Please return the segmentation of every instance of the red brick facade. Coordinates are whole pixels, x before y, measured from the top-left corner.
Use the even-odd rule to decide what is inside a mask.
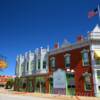
[[[65,70],[66,72],[66,69],[64,61],[64,55],[67,53],[69,53],[71,58],[69,59],[71,59],[70,63],[71,61],[70,65],[70,69],[74,69],[75,73],[75,94],[78,95],[89,95],[93,96],[94,95],[93,80],[92,76],[91,75],[92,90],[90,91],[85,91],[84,88],[84,77],[83,79],[82,75],[84,72],[88,72],[92,74],[91,61],[90,50],[89,48],[91,47],[87,46],[85,46],[83,47],[74,49],[67,51],[54,54],[49,55],[49,63],[50,61],[51,56],[52,57],[55,57],[56,67],[57,70],[59,68]],[[89,50],[89,54],[88,52],[89,56],[89,66],[83,66],[82,61],[82,55],[81,51],[84,49]],[[52,68],[50,67],[50,63],[49,64],[49,74],[52,74],[53,72]]]

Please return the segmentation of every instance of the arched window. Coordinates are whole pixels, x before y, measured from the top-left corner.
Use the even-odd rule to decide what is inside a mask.
[[[65,55],[64,56],[65,61],[64,59],[65,62],[65,67],[69,68],[70,66],[70,54],[67,54]]]
[[[51,67],[55,67],[55,57],[51,57],[53,58],[50,58],[50,65]]]

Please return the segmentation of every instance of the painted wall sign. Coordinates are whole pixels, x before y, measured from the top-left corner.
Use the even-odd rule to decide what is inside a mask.
[[[64,71],[60,69],[59,69],[53,73],[53,87],[56,88],[66,88],[66,75],[65,71]]]

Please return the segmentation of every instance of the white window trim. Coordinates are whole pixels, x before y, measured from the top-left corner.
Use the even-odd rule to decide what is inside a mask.
[[[50,64],[51,62],[51,60],[55,60],[55,57],[51,57],[50,60]],[[52,66],[50,67],[55,67],[56,65]]]
[[[71,56],[71,54],[67,53],[64,55],[64,57],[69,56]]]
[[[83,49],[81,52],[81,53],[88,52],[89,54],[89,50],[87,49]]]
[[[91,73],[86,72],[82,74],[84,75],[82,76],[86,77],[87,77],[87,75],[91,78]],[[86,85],[85,84],[87,83],[84,83],[84,87],[85,91],[92,91],[92,87],[91,90],[87,89],[86,90]],[[92,85],[92,83],[89,84]],[[84,80],[84,82],[85,82],[85,81]],[[86,75],[86,76],[85,76],[85,75]]]
[[[64,55],[64,59],[65,59],[65,57],[70,57],[72,55],[68,53],[67,53]],[[66,67],[65,63],[64,65],[66,68],[70,68],[70,66],[68,67]],[[69,65],[71,63],[71,59],[70,61]],[[65,61],[65,60],[64,60],[64,61]]]
[[[56,59],[55,58],[55,57],[51,57],[50,60]]]
[[[86,90],[86,85],[85,84],[87,83],[84,83],[85,92],[86,91],[92,91],[92,88],[91,90],[87,89]],[[90,84],[91,84],[91,83],[90,82]]]
[[[81,55],[84,53],[89,53],[89,50],[88,49],[84,49],[81,51]],[[88,64],[84,64],[83,57],[82,60],[82,64],[85,68],[85,66],[89,66],[89,55],[88,57]]]

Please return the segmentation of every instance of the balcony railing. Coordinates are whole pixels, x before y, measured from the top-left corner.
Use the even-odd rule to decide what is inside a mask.
[[[44,74],[48,73],[48,70],[46,69],[42,69],[44,70],[35,70],[28,72],[24,72],[20,73],[20,76],[26,76],[31,75]]]

